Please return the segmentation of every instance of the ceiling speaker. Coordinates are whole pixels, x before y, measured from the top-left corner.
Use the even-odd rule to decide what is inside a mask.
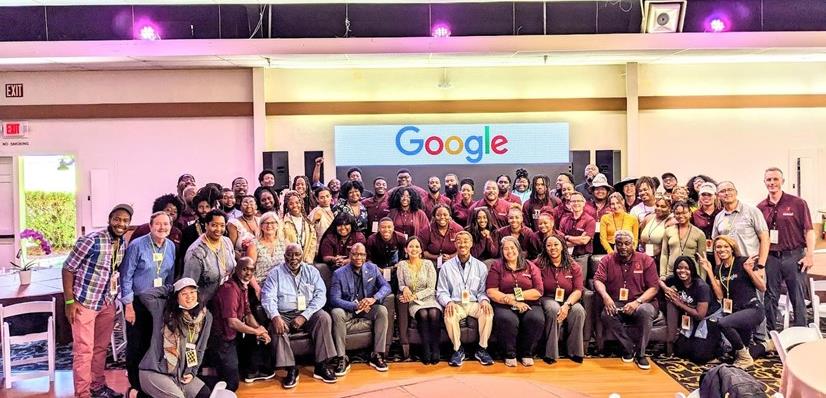
[[[687,4],[687,0],[676,1],[670,0],[646,0],[644,4],[643,33],[675,33],[682,32]]]

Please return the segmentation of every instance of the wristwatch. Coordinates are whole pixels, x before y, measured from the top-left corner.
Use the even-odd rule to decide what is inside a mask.
[[[643,304],[643,301],[639,298],[638,297],[635,301],[639,304],[641,304],[639,305]]]

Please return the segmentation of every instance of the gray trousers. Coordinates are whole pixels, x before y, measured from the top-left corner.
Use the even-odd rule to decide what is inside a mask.
[[[314,346],[314,358],[316,363],[322,363],[335,356],[336,354],[331,334],[331,319],[328,313],[323,310],[318,310],[304,324],[301,329],[309,333]],[[292,348],[290,344],[290,334],[292,330],[280,335],[276,334],[271,323],[270,330],[276,367],[291,367],[295,366],[295,360]],[[301,314],[297,311],[289,313],[281,313],[280,316],[288,325]]]
[[[372,321],[373,337],[373,352],[384,354],[386,350],[388,319],[388,315],[387,308],[381,304],[377,303],[372,306],[370,311],[357,314],[345,310],[341,308],[335,308],[331,311],[333,339],[337,355],[343,358],[346,354],[346,344],[347,326],[348,322],[356,318],[363,318]]]
[[[651,303],[642,303],[633,314],[629,315],[622,313],[615,315],[610,315],[603,310],[600,314],[601,320],[605,328],[613,331],[615,337],[623,347],[626,353],[632,353],[640,356],[645,355],[645,351],[648,344],[653,323],[658,314],[658,309],[654,307]],[[629,336],[628,330],[631,326],[639,330],[639,340],[636,341]]]
[[[188,384],[181,384],[168,375],[145,370],[139,370],[139,377],[141,390],[146,394],[154,398],[195,398],[204,386],[204,382],[196,376]]]
[[[556,320],[562,303],[557,302],[551,297],[543,297],[540,299],[545,316],[545,335],[547,339],[545,349],[545,358],[559,359],[559,344],[560,330],[563,326]],[[584,325],[586,314],[584,307],[580,303],[576,303],[570,309],[567,317],[564,322],[568,329],[567,346],[568,356],[572,355],[584,357],[584,346],[583,341]]]
[[[778,304],[780,296],[781,283],[785,283],[794,314],[794,322],[791,326],[807,326],[807,315],[804,297],[804,289],[802,285],[808,284],[807,274],[800,271],[800,267],[798,263],[804,254],[802,250],[784,251],[781,256],[769,255],[766,262],[766,280],[767,288],[765,298],[765,311],[767,323],[766,325],[769,330],[779,330],[783,329],[777,324],[778,312]],[[801,278],[805,281],[801,284]]]

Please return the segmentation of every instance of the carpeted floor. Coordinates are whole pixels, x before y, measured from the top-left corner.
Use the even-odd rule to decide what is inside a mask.
[[[673,356],[669,357],[662,355],[655,355],[650,358],[676,381],[689,391],[699,388],[700,376],[707,371],[720,363],[720,362],[698,365],[688,360]],[[779,391],[783,367],[779,358],[774,353],[772,355],[756,360],[755,365],[746,371],[753,376],[764,386],[764,390],[769,396]]]

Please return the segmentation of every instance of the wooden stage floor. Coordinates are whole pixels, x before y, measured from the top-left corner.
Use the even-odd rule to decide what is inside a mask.
[[[676,392],[687,392],[652,362],[651,370],[644,371],[631,364],[622,363],[619,358],[587,359],[580,365],[564,359],[550,366],[539,360],[533,368],[507,368],[501,361],[490,367],[484,367],[473,361],[468,361],[460,368],[450,368],[445,361],[436,366],[425,366],[418,363],[390,363],[391,369],[385,373],[379,373],[365,364],[354,364],[349,374],[334,384],[325,384],[312,378],[312,367],[303,367],[297,388],[289,391],[281,389],[279,378],[271,380],[242,385],[238,392],[238,397],[374,397],[378,398],[447,397],[500,397],[516,394],[533,398],[556,397],[607,397],[612,393],[619,393],[623,397],[645,398],[673,397]],[[59,371],[51,390],[46,378],[16,382],[11,390],[0,389],[0,398],[35,398],[72,397],[71,371]],[[118,391],[125,391],[128,384],[123,370],[106,372],[110,385]]]

